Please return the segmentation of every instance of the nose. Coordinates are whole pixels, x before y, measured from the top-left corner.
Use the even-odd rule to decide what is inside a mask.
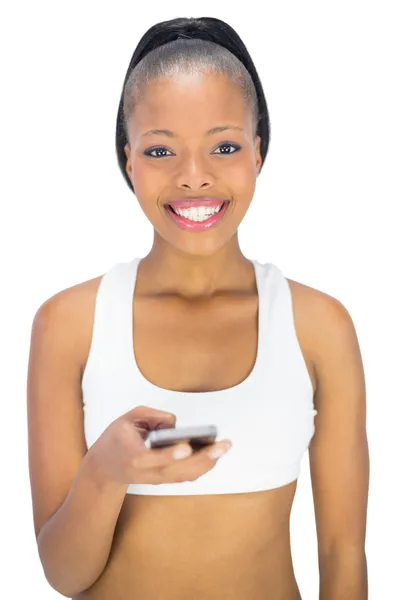
[[[214,181],[214,177],[203,161],[192,156],[180,164],[179,172],[176,177],[176,184],[178,188],[187,191],[189,190],[194,191],[207,189],[213,186]]]

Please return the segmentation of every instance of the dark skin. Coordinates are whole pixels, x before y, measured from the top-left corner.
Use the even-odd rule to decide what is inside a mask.
[[[126,168],[143,211],[154,227],[154,245],[139,267],[133,307],[135,356],[142,375],[161,388],[180,391],[213,391],[237,385],[249,375],[256,359],[258,298],[252,265],[239,249],[237,230],[252,200],[261,157],[250,110],[241,93],[229,80],[210,74],[179,76],[149,84],[129,122]],[[289,519],[297,483],[262,492],[208,496],[125,496],[117,524],[108,562],[101,576],[87,591],[76,597],[82,600],[160,600],[204,599],[216,600],[302,600],[294,575],[290,550]],[[296,331],[313,386],[315,407],[319,410],[309,453],[318,540],[321,600],[367,600],[367,569],[364,549],[369,471],[364,373],[358,341],[350,315],[337,299],[290,279]],[[62,421],[48,409],[39,416],[44,430],[54,432],[52,446],[45,449],[35,476],[44,489],[42,503],[49,514],[63,501],[85,449],[79,405],[80,381],[90,348],[95,298],[100,280],[100,276],[62,292],[50,300],[59,315],[57,339],[74,339],[72,358],[62,357],[63,379],[42,370],[42,394],[61,397],[65,386]],[[232,201],[223,220],[214,230],[191,233],[180,229],[165,215],[164,201],[198,195],[229,197]],[[153,146],[164,146],[166,158],[145,157],[142,152]],[[240,145],[240,152],[219,155],[221,142]],[[159,135],[141,136],[154,128],[171,130],[176,136]],[[228,125],[242,128],[206,135],[210,128]],[[32,443],[32,465],[39,446]],[[36,358],[36,373],[40,372],[40,358]]]
[[[134,187],[140,206],[154,227],[154,245],[141,266],[160,291],[166,286],[180,296],[206,298],[224,288],[233,285],[250,271],[249,261],[243,256],[238,243],[238,226],[243,219],[253,198],[257,175],[261,165],[260,138],[254,135],[254,125],[252,115],[239,89],[221,77],[197,74],[177,77],[173,80],[159,81],[148,84],[146,95],[136,107],[130,120],[128,133],[129,143],[125,148],[127,159],[126,169]],[[209,195],[231,199],[229,213],[219,227],[199,235],[186,232],[172,226],[165,212],[164,203],[177,198]],[[154,146],[163,146],[165,157],[145,156],[142,152]],[[214,126],[234,125],[242,130],[229,129],[209,135],[205,133]],[[174,138],[161,134],[143,135],[156,128],[174,132]],[[241,149],[235,152],[229,143],[239,145]]]

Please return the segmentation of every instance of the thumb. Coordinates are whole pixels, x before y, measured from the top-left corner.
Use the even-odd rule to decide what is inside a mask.
[[[175,427],[176,423],[176,415],[172,413],[144,406],[138,406],[125,414],[124,417],[131,422],[137,427],[149,431],[149,430],[171,428]]]

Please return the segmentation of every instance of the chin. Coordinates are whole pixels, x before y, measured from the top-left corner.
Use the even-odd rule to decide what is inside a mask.
[[[229,242],[229,238],[222,238],[218,239],[216,235],[213,240],[210,236],[208,239],[200,234],[190,234],[194,238],[184,243],[180,244],[176,238],[171,240],[171,239],[165,240],[180,252],[194,257],[195,256],[202,257],[213,256],[223,249],[224,246]]]

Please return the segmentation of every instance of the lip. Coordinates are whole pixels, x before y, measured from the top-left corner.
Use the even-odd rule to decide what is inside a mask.
[[[203,231],[208,230],[218,225],[224,217],[225,214],[230,204],[230,201],[225,201],[224,205],[218,213],[209,218],[204,221],[192,221],[174,213],[172,209],[166,203],[164,207],[169,218],[179,227],[184,230],[193,232],[198,231]],[[219,201],[217,205],[221,204],[221,201]],[[190,206],[194,206],[193,204]]]
[[[169,205],[178,208],[183,209],[193,207],[206,206],[210,206],[212,207],[221,205],[223,202],[227,202],[229,200],[228,198],[210,197],[198,197],[196,198],[176,199],[164,204],[164,206]]]

